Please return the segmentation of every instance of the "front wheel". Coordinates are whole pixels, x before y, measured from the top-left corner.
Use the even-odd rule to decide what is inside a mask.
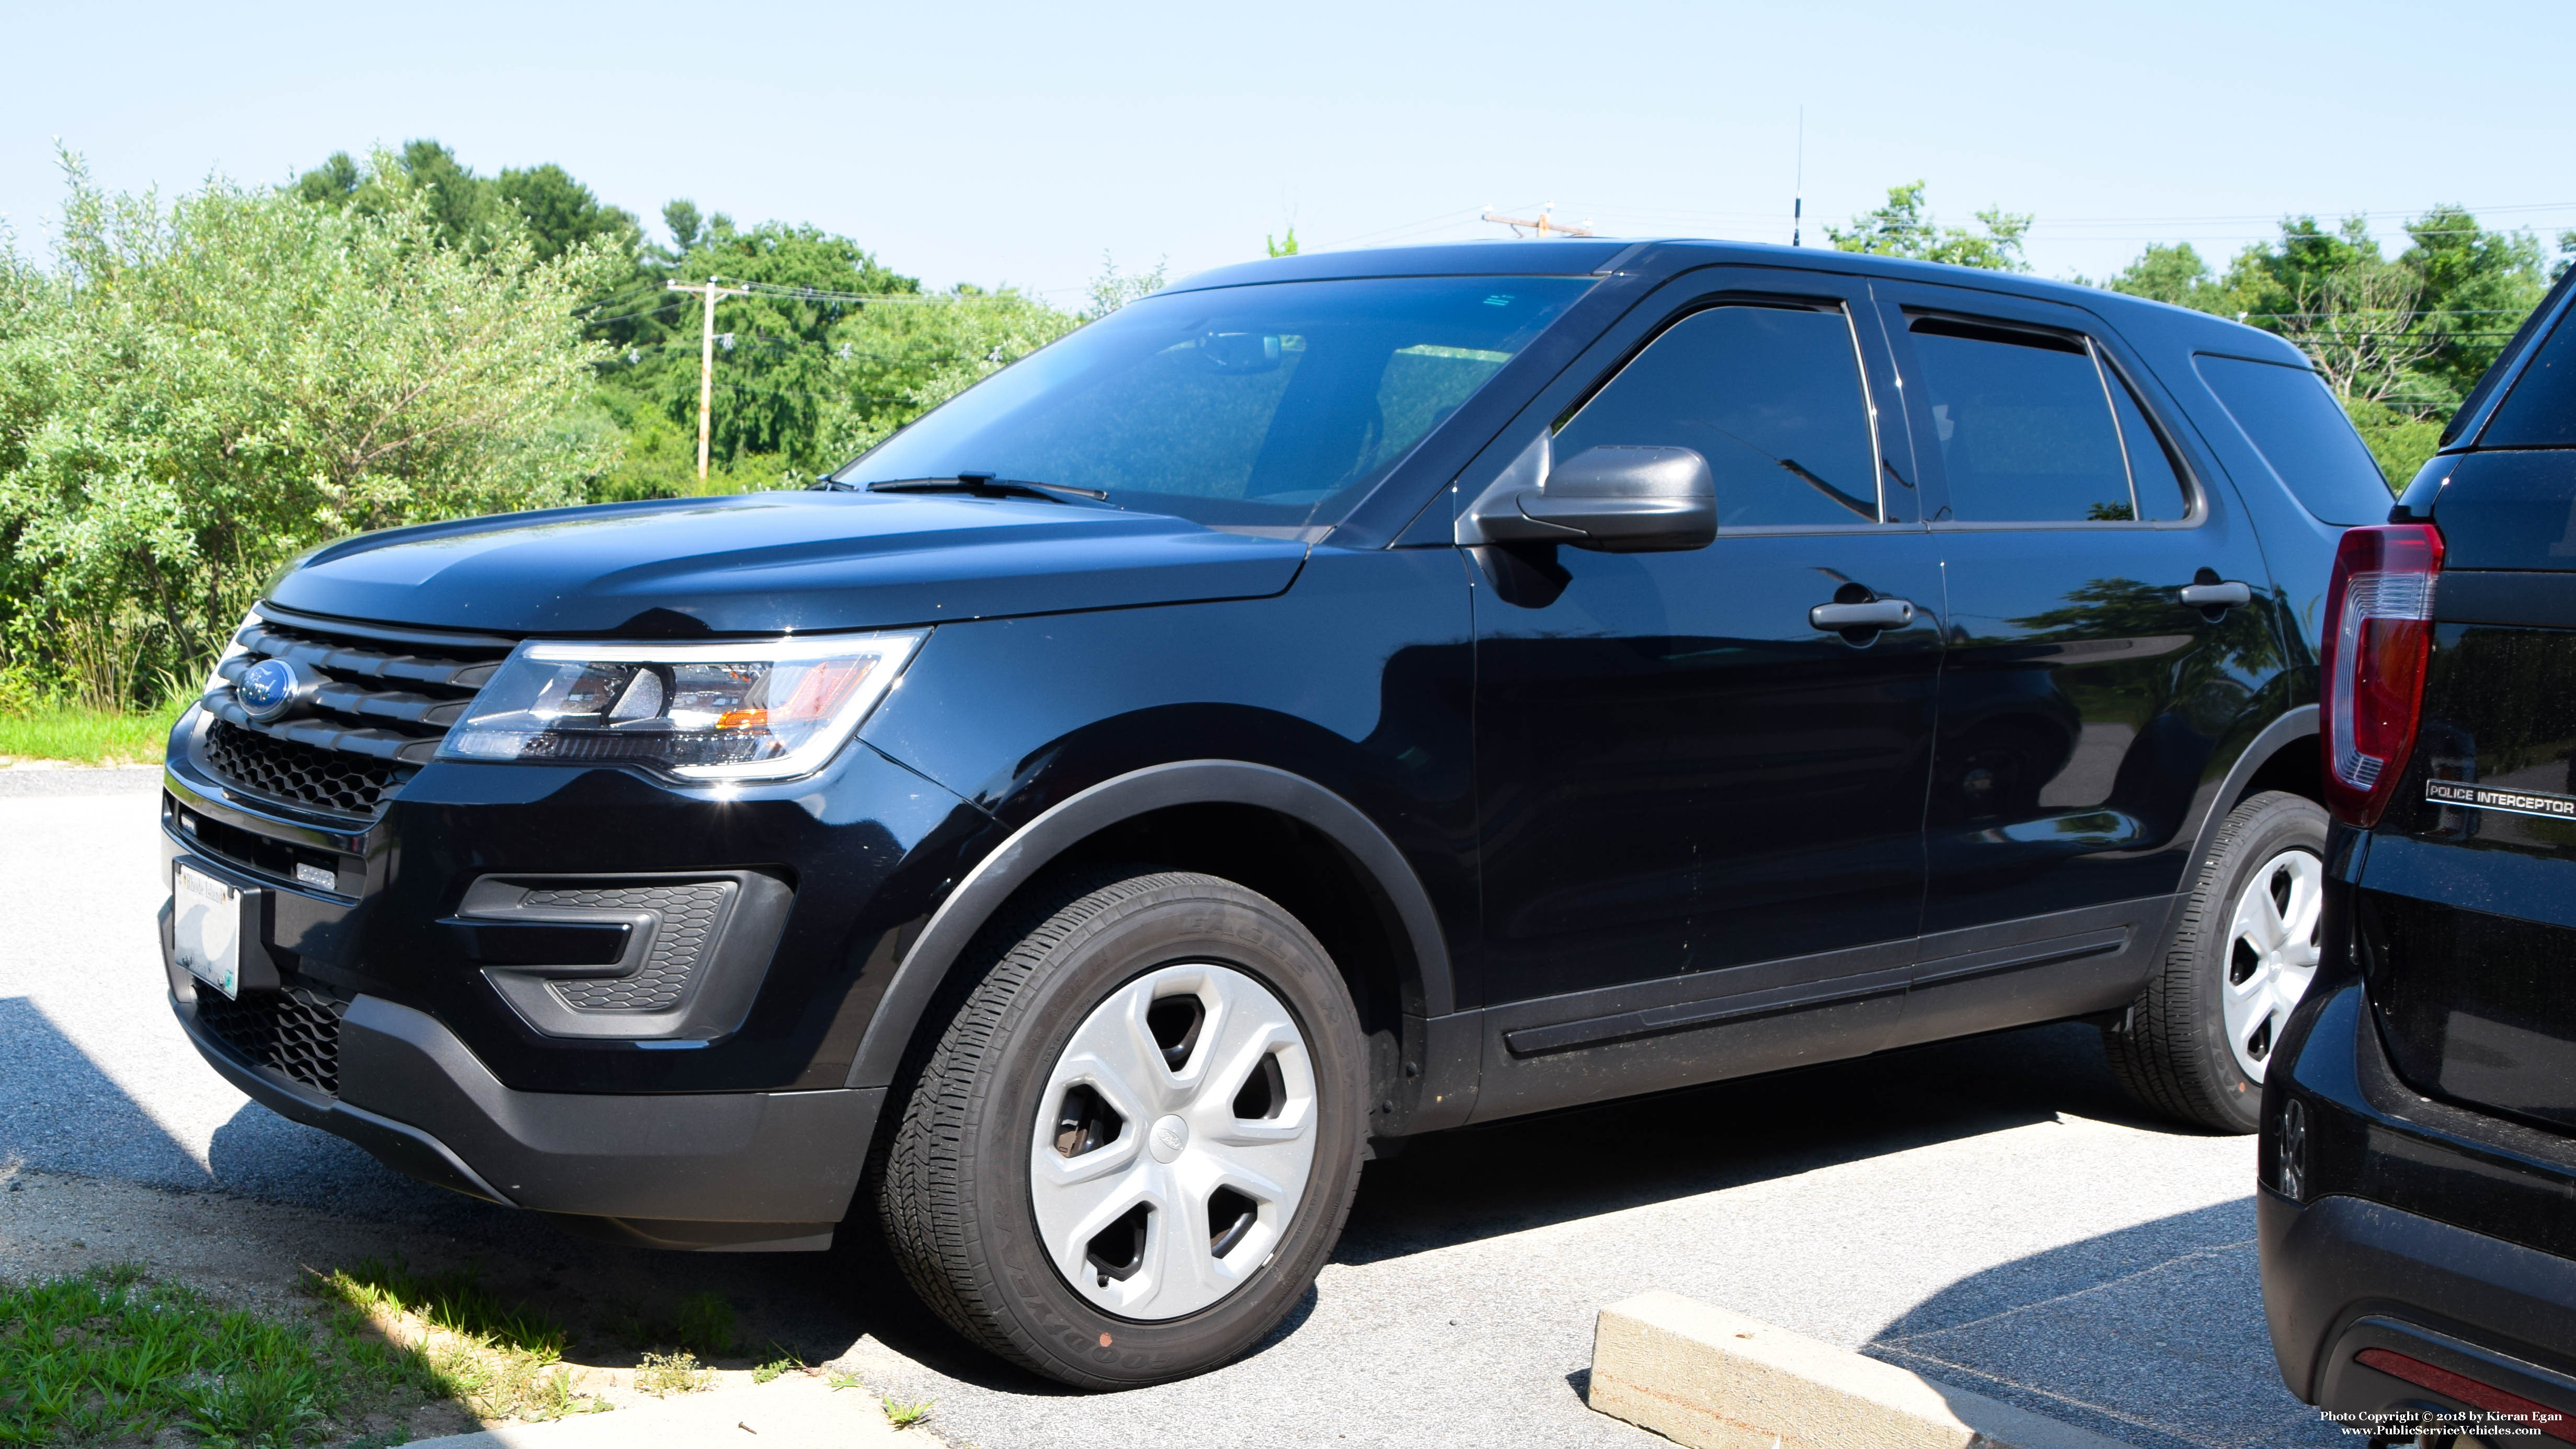
[[[2304,797],[2268,791],[2248,799],[2226,817],[2185,901],[2163,960],[2118,1026],[2105,1030],[2106,1049],[2116,1078],[2130,1098],[2163,1115],[2223,1132],[2248,1133],[2258,1129],[2262,1084],[2274,1046],[2313,976],[2319,959],[2327,815]]]
[[[1203,1372],[1246,1351],[1293,1309],[1336,1242],[1358,1177],[1365,1083],[1356,1013],[1329,956],[1293,916],[1257,893],[1211,876],[1162,873],[1072,881],[1031,901],[986,936],[987,970],[964,995],[915,1076],[877,1178],[887,1244],[924,1301],[972,1341],[1047,1375],[1084,1388],[1130,1387]]]

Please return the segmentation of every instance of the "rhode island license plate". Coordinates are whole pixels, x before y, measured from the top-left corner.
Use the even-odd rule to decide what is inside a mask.
[[[178,962],[190,973],[233,999],[238,994],[240,949],[241,895],[240,890],[184,864],[177,864],[173,892],[173,946]]]

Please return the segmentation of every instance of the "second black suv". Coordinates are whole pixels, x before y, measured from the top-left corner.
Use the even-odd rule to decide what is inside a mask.
[[[2325,744],[2333,825],[2326,883],[2325,949],[2313,997],[2293,1019],[2267,1091],[2259,1220],[2265,1302],[2282,1376],[2299,1396],[2387,1437],[2460,1444],[2576,1438],[2576,998],[2567,976],[2576,959],[2576,334],[2576,273],[2561,282],[2466,401],[2384,525],[2352,531],[2339,555],[2326,614]]]
[[[2220,320],[2073,286],[1850,255],[1707,243],[1551,241],[1299,257],[1205,274],[1090,325],[929,414],[812,491],[560,511],[410,528],[323,547],[276,583],[169,742],[169,985],[191,1038],[245,1092],[430,1181],[646,1245],[820,1249],[858,1196],[923,1296],[972,1340],[1073,1384],[1115,1387],[1197,1371],[1247,1349],[1291,1309],[1331,1250],[1373,1141],[2035,1022],[2096,1017],[2140,1097],[2195,1123],[2249,1130],[2270,1047],[2309,973],[2320,848],[2313,627],[2339,526],[2383,517],[2389,494],[2332,399],[2286,343]]]

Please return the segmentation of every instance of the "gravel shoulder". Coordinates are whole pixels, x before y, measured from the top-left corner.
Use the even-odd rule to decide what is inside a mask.
[[[1643,1445],[1660,1442],[1583,1407],[1592,1317],[1599,1306],[1656,1287],[1719,1305],[2146,1447],[2343,1443],[2277,1383],[2263,1326],[2252,1245],[2252,1140],[2203,1136],[2134,1118],[2115,1093],[2090,1029],[2056,1026],[1437,1137],[1367,1168],[1343,1247],[1284,1331],[1237,1365],[1186,1383],[1110,1396],[1078,1397],[975,1356],[918,1311],[861,1234],[827,1255],[665,1255],[578,1240],[538,1219],[410,1183],[340,1142],[248,1104],[194,1057],[165,1009],[155,942],[154,795],[146,788],[98,796],[0,796],[0,896],[14,925],[0,946],[0,1150],[0,1273],[52,1272],[130,1258],[246,1298],[289,1293],[300,1271],[400,1253],[425,1268],[477,1263],[494,1290],[526,1297],[583,1333],[701,1290],[733,1303],[747,1344],[777,1343],[903,1400],[935,1400],[937,1435],[988,1449],[1135,1445]]]

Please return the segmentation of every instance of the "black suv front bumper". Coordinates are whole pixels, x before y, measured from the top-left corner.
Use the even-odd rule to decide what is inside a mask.
[[[203,1025],[196,997],[212,990],[170,965],[173,1005],[199,1053],[237,1089],[279,1114],[348,1139],[395,1169],[427,1182],[495,1202],[586,1220],[580,1225],[647,1246],[743,1250],[826,1249],[852,1194],[883,1095],[883,1089],[636,1095],[518,1092],[505,1087],[457,1037],[428,1014],[363,993],[347,1003],[337,1025],[337,1095],[291,1080]]]
[[[849,1065],[906,925],[919,921],[980,814],[856,743],[828,774],[767,798],[712,799],[617,772],[471,766],[425,769],[373,824],[297,811],[243,793],[195,764],[187,746],[194,715],[174,732],[162,831],[164,881],[181,862],[247,892],[240,1000],[228,1000],[176,964],[166,912],[161,939],[173,1006],[201,1055],[239,1089],[280,1114],[347,1138],[405,1174],[493,1201],[563,1216],[569,1225],[648,1245],[738,1250],[826,1248],[858,1181],[885,1088],[851,1084]],[[693,930],[707,938],[695,985],[669,1009],[588,1013],[579,1023],[529,1013],[510,952],[570,931],[637,945],[600,952],[594,978],[643,982],[671,962],[623,959]],[[488,910],[492,882],[727,882],[722,908],[674,925],[615,892],[551,890],[578,908],[525,912],[525,893]],[[605,999],[594,981],[574,981],[562,1001]]]

